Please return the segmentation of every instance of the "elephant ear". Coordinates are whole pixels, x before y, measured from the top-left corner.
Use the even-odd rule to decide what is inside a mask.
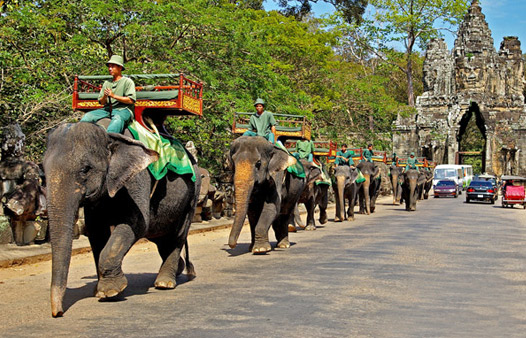
[[[110,138],[109,147],[111,154],[107,177],[107,188],[110,197],[114,197],[117,192],[132,178],[137,174],[148,167],[148,165],[159,159],[159,153],[145,147],[143,143],[117,133],[109,133]]]
[[[298,161],[294,157],[289,155],[285,152],[281,150],[277,149],[273,149],[271,157],[268,168],[268,176],[275,181],[276,175],[281,172],[285,171],[290,165],[294,165]]]
[[[376,179],[379,175],[380,174],[380,170],[378,166],[374,166],[373,170],[372,175],[371,175],[373,179]]]
[[[320,168],[316,166],[312,165],[311,165],[308,171],[307,178],[307,184],[309,184],[314,181],[320,178],[322,173]]]

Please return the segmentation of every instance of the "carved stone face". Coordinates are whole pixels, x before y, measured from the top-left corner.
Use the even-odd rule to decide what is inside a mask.
[[[9,157],[20,157],[23,155],[23,151],[25,136],[22,131],[18,124],[14,124],[2,128],[1,133],[2,137],[1,142],[1,149],[2,159],[5,159]]]

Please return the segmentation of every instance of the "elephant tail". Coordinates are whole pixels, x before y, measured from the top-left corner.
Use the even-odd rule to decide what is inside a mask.
[[[196,276],[195,268],[194,267],[190,260],[189,255],[189,249],[188,240],[186,240],[185,243],[185,256],[187,275],[188,279],[191,280],[195,278]]]

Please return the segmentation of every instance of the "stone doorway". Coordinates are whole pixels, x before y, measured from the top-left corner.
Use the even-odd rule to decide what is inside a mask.
[[[484,118],[480,111],[478,104],[473,102],[460,120],[457,138],[458,149],[456,155],[456,164],[468,164],[473,166],[473,173],[482,173],[486,172],[486,155],[487,133]]]

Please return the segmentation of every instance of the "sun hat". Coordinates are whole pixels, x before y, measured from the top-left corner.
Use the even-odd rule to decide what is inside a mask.
[[[265,105],[265,101],[263,99],[259,98],[255,101],[254,106],[255,106],[259,104],[263,105],[264,107]]]
[[[118,65],[122,67],[122,70],[125,70],[124,63],[122,56],[116,55],[112,55],[110,59],[106,64],[106,65],[110,64],[114,64]]]

